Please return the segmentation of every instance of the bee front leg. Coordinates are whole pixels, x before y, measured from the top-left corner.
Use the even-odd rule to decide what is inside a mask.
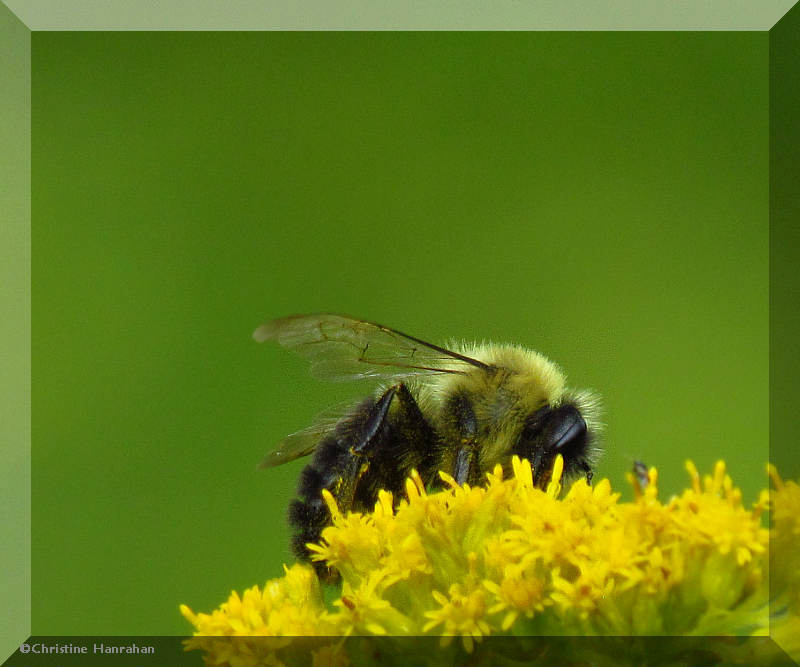
[[[580,464],[580,468],[585,474],[585,478],[588,485],[592,485],[591,484],[593,477],[593,471],[587,462],[584,459]]]

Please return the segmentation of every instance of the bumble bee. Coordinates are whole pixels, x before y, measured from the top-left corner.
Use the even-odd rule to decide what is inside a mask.
[[[295,530],[291,546],[299,559],[309,560],[306,544],[317,542],[332,518],[321,494],[327,488],[343,511],[371,511],[382,488],[400,498],[411,469],[416,469],[427,487],[439,484],[439,470],[447,472],[460,484],[479,484],[498,462],[506,467],[514,454],[531,462],[536,486],[545,487],[556,455],[563,455],[565,477],[584,475],[589,482],[599,450],[598,398],[590,392],[569,390],[559,368],[539,353],[513,345],[479,344],[453,344],[447,349],[375,323],[335,314],[293,315],[265,323],[252,334],[257,342],[273,340],[309,359],[313,376],[330,381],[373,380],[378,386],[374,394],[349,407],[324,413],[309,427],[285,437],[261,464],[269,468],[313,453],[312,461],[302,470],[295,499],[289,506],[289,521]],[[320,567],[318,571],[329,580],[337,575]]]

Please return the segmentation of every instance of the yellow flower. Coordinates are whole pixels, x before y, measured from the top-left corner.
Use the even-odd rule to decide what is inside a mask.
[[[560,569],[556,568],[553,574],[553,585],[554,591],[551,595],[552,600],[557,603],[562,613],[577,613],[581,619],[587,619],[590,612],[595,610],[599,602],[605,598],[612,591],[614,584],[614,580],[610,575],[607,564],[599,561],[591,563],[585,563],[580,570],[577,577],[571,580],[560,576]]]
[[[345,517],[341,514],[331,493],[327,490],[323,490],[322,494],[335,523],[322,531],[322,544],[309,544],[309,549],[313,552],[312,559],[316,561],[323,561],[340,571],[344,578],[353,580],[360,578],[359,571],[352,568],[352,563],[358,563],[362,572],[368,572],[378,565],[380,556],[385,549],[385,534],[377,528],[374,518],[360,513],[348,513]]]
[[[195,614],[187,605],[181,605],[180,611],[197,629],[196,635],[257,636],[283,636],[293,634],[326,634],[329,629],[319,624],[318,617],[324,608],[318,581],[312,569],[306,566],[297,564],[285,570],[284,578],[269,581],[262,589],[257,586],[247,589],[241,597],[234,590],[226,603],[210,614]]]
[[[206,663],[214,665],[243,664],[281,664],[274,653],[290,643],[289,635],[333,635],[335,630],[321,618],[325,608],[316,574],[311,567],[297,564],[285,569],[284,578],[271,580],[262,588],[255,586],[246,590],[241,597],[234,590],[226,602],[210,614],[201,613],[197,614],[185,605],[180,605],[180,611],[195,627],[195,638],[186,641],[187,650],[197,648],[206,651]],[[215,640],[217,636],[236,637],[283,637],[267,643],[253,640],[243,640],[234,642]]]
[[[764,553],[769,533],[756,521],[748,520],[755,515],[741,505],[741,491],[733,487],[731,478],[725,474],[725,463],[719,460],[715,467],[714,477],[706,476],[704,480],[705,489],[701,490],[700,477],[693,463],[686,462],[692,481],[692,488],[670,504],[675,510],[675,530],[698,545],[715,544],[722,555],[734,551],[739,566],[750,561],[754,553]]]
[[[448,597],[437,591],[433,591],[433,598],[440,605],[439,609],[424,612],[425,616],[431,620],[422,628],[424,633],[442,624],[442,645],[447,645],[452,636],[458,635],[462,637],[463,644],[467,652],[472,652],[473,646],[473,640],[480,641],[482,636],[490,634],[489,624],[484,620],[486,611],[485,594],[480,588],[476,588],[469,592],[463,592],[460,584],[451,584]]]
[[[552,604],[552,600],[546,594],[548,578],[541,572],[541,561],[537,559],[528,559],[525,564],[507,565],[504,569],[500,583],[490,580],[484,580],[483,584],[494,597],[497,602],[488,610],[488,614],[495,614],[502,611],[507,611],[501,623],[501,630],[505,631],[509,629],[521,613],[530,618],[536,613],[544,611],[545,606]]]
[[[353,589],[348,581],[344,582],[341,597],[333,603],[340,611],[326,614],[326,618],[337,633],[345,636],[365,634],[377,635],[398,634],[410,634],[413,626],[410,620],[392,606],[382,595],[386,588],[396,581],[394,577],[382,570],[378,569],[371,572],[362,580],[358,588]]]
[[[324,606],[314,569],[300,564],[287,569],[284,577],[236,595],[211,614],[196,614],[183,605],[182,613],[197,628],[189,648],[204,648],[208,665],[263,664],[296,659],[289,644],[250,645],[237,643],[213,647],[208,636],[321,635],[345,637],[439,635],[444,647],[456,636],[466,652],[474,652],[482,638],[491,635],[744,635],[769,633],[770,621],[790,649],[800,651],[800,575],[791,558],[800,551],[800,487],[770,471],[775,489],[748,509],[720,461],[711,475],[701,476],[693,464],[687,463],[691,486],[668,502],[659,501],[656,469],[633,475],[634,501],[624,503],[606,479],[592,486],[580,479],[561,494],[563,463],[558,456],[545,490],[534,487],[530,462],[514,457],[510,479],[499,465],[488,475],[486,486],[459,486],[449,475],[441,474],[444,490],[429,493],[416,472],[406,482],[406,496],[397,503],[390,493],[381,491],[373,513],[343,513],[329,493],[323,493],[333,518],[320,543],[311,547],[315,558],[340,571],[343,585],[331,607]],[[315,646],[315,664],[346,664],[348,643]],[[767,572],[782,593],[769,618]],[[772,514],[772,532],[763,527],[761,513],[769,507]],[[773,560],[771,570],[766,551],[771,539]]]

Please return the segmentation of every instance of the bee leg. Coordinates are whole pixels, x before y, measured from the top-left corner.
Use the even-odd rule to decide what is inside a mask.
[[[426,427],[432,433],[412,395],[404,383],[399,383],[388,388],[370,409],[360,429],[351,433],[347,451],[348,460],[338,482],[338,487],[334,494],[342,507],[349,509],[370,510],[377,499],[378,492],[382,487],[397,493],[401,488],[406,476],[417,463],[416,457],[407,455],[413,444],[428,452],[428,441],[416,443]],[[397,407],[390,415],[390,409],[397,398]]]
[[[361,463],[352,493],[357,505],[371,510],[380,489],[390,490],[398,499],[404,488],[405,481],[412,469],[416,469],[426,483],[435,472],[436,465],[435,434],[419,407],[413,395],[404,383],[399,383],[387,389],[378,400],[366,425],[361,439],[351,447],[351,454],[361,457]]]
[[[412,468],[416,468],[427,483],[436,467],[435,434],[420,410],[412,394],[403,383],[388,388],[377,400],[367,399],[318,446],[311,462],[303,471],[298,489],[298,497],[290,506],[289,519],[296,532],[293,538],[293,548],[299,559],[308,560],[310,556],[305,544],[319,542],[323,530],[331,521],[331,516],[322,498],[323,488],[332,494],[342,512],[372,510],[382,488],[391,491],[398,502],[402,494],[406,478]],[[322,578],[334,582],[338,574],[317,561],[315,567]]]
[[[404,494],[406,481],[412,469],[416,469],[426,486],[430,483],[439,467],[440,460],[437,450],[437,436],[420,409],[412,393],[404,383],[399,383],[387,389],[375,404],[358,440],[351,445],[348,479],[349,483],[342,503],[360,511],[372,511],[380,490],[391,491],[396,504]]]
[[[389,409],[397,391],[397,385],[388,388],[369,409],[360,428],[350,430],[337,441],[340,452],[340,472],[330,490],[342,510],[369,509],[356,501],[360,483],[370,470],[370,456],[375,449],[380,449],[380,443],[385,434]]]
[[[591,468],[586,460],[582,460],[579,464],[580,469],[585,473],[586,477],[586,481],[588,485],[592,485],[591,484],[593,477],[593,472]]]
[[[437,435],[422,412],[413,395],[404,383],[400,383],[397,387],[398,408],[393,417],[397,437],[393,451],[400,464],[395,463],[393,467],[401,473],[401,477],[394,488],[402,489],[406,478],[412,468],[417,470],[426,484],[436,475],[441,459],[437,450]]]
[[[473,463],[475,458],[475,451],[471,442],[458,450],[456,457],[454,471],[454,478],[457,483],[461,485],[469,481],[471,477],[474,477],[473,469],[474,469]]]
[[[381,429],[384,425],[393,399],[398,391],[398,387],[405,385],[393,385],[387,389],[378,400],[370,411],[364,426],[363,430],[359,435],[355,442],[350,445],[350,453],[357,454],[365,453],[375,441]]]
[[[478,429],[477,420],[471,403],[466,395],[460,394],[453,398],[449,408],[454,418],[457,431],[460,442],[460,446],[457,451],[453,465],[453,477],[458,484],[473,483],[480,483],[480,472],[478,466],[476,446],[477,433]]]
[[[350,415],[339,423],[334,431],[319,444],[310,463],[301,474],[296,498],[289,506],[289,521],[295,531],[292,540],[293,552],[302,560],[309,561],[311,554],[305,545],[319,542],[323,530],[331,521],[331,514],[322,497],[322,490],[330,491],[342,512],[365,508],[357,505],[356,494],[364,479],[370,477],[370,464],[367,454],[385,430],[384,425],[397,388],[392,386],[376,401],[368,398]],[[321,578],[329,582],[337,581],[338,574],[321,562],[315,562],[314,566]]]

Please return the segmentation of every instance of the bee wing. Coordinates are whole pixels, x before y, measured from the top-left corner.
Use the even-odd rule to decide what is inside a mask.
[[[336,314],[310,314],[291,316],[270,321],[257,328],[252,337],[257,341],[275,340],[284,347],[295,351],[310,361],[312,374],[319,379],[334,381],[349,381],[367,379],[392,380],[421,375],[444,373],[465,373],[469,367],[490,368],[484,363],[378,324]]]
[[[350,400],[332,407],[318,414],[310,426],[284,437],[279,443],[275,449],[265,456],[259,466],[263,468],[274,467],[311,454],[325,437],[333,431],[340,420],[352,412],[361,401]]]

